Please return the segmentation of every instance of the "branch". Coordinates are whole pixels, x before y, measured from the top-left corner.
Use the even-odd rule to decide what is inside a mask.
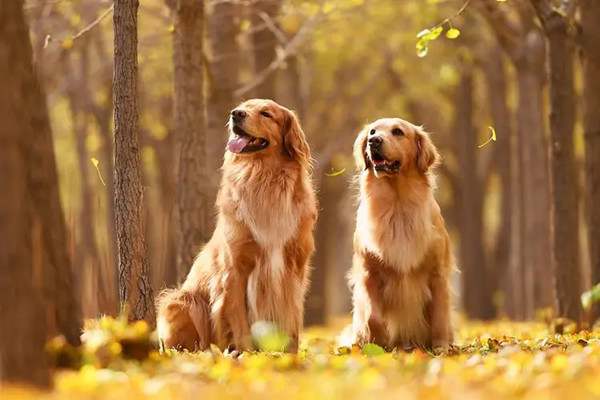
[[[510,56],[513,61],[519,57],[520,39],[524,33],[522,27],[512,21],[504,8],[506,5],[501,5],[495,0],[477,0],[478,8],[495,33],[500,44],[506,53]]]
[[[552,3],[546,0],[530,0],[531,3],[536,12],[539,19],[545,31],[550,32],[556,29],[564,29],[568,30],[569,22],[573,17],[575,11],[576,1],[566,0],[562,0],[559,7],[552,6]]]
[[[295,36],[290,40],[282,51],[278,53],[276,57],[269,66],[259,73],[257,75],[254,80],[246,84],[234,92],[235,97],[241,97],[260,85],[274,72],[282,66],[287,58],[291,56],[297,52],[299,47],[303,44],[306,38],[314,29],[324,13],[320,12],[313,16],[303,25]]]
[[[287,40],[285,33],[280,30],[277,26],[275,22],[271,16],[265,12],[259,12],[258,14],[259,18],[263,21],[267,29],[272,32],[280,44],[286,44]]]
[[[96,26],[113,11],[114,7],[114,3],[109,7],[102,13],[93,21],[88,25],[81,30],[75,35],[72,38],[73,41],[79,38],[91,30]]]

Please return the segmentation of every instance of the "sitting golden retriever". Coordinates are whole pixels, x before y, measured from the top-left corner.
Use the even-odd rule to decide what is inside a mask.
[[[218,215],[215,233],[199,254],[181,288],[165,290],[157,301],[157,326],[159,338],[166,348],[204,350],[213,342],[222,349],[228,348],[240,351],[251,349],[250,325],[256,321],[265,320],[275,323],[292,338],[288,351],[297,351],[299,333],[303,322],[303,303],[308,281],[309,261],[314,249],[313,230],[317,214],[317,207],[310,176],[310,151],[300,124],[293,112],[271,100],[253,99],[243,103],[231,112],[229,124],[230,135],[224,162],[222,180],[216,203]]]
[[[415,347],[446,349],[453,339],[450,317],[450,297],[449,278],[454,267],[449,238],[440,210],[433,193],[435,183],[431,170],[438,162],[439,156],[427,133],[417,126],[398,118],[386,118],[370,123],[358,136],[354,145],[354,155],[359,172],[360,196],[354,240],[353,267],[349,274],[349,282],[353,291],[352,342],[360,344],[373,342],[389,349],[396,348],[409,349]]]

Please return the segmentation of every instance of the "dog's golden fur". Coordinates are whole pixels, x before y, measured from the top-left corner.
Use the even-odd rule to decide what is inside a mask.
[[[395,118],[379,119],[366,126],[355,141],[354,154],[359,173],[360,195],[354,240],[353,268],[348,275],[353,294],[352,340],[356,343],[374,342],[387,348],[410,348],[415,346],[431,348],[446,348],[453,340],[450,318],[450,274],[454,267],[449,238],[439,207],[433,196],[434,182],[432,168],[438,163],[439,155],[427,133],[409,122]]]
[[[251,349],[250,325],[257,320],[273,321],[293,339],[289,351],[296,351],[303,318],[303,301],[308,282],[309,260],[314,249],[313,230],[317,213],[316,202],[310,176],[310,151],[303,132],[294,113],[270,100],[253,99],[243,103],[235,109],[244,113],[244,121],[230,121],[230,144],[237,141],[236,130],[242,130],[257,143],[268,143],[268,147],[249,153],[239,152],[241,148],[231,145],[225,156],[222,181],[216,204],[218,211],[217,225],[213,236],[197,257],[186,280],[180,288],[167,290],[160,295],[157,304],[159,338],[167,348],[206,349],[212,342],[222,348],[233,347],[239,350]]]

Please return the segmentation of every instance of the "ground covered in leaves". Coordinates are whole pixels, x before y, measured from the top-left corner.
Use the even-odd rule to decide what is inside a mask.
[[[194,354],[169,351],[163,354],[154,349],[151,334],[144,323],[129,325],[120,320],[104,319],[90,324],[84,338],[85,344],[81,350],[71,349],[59,340],[50,343],[49,348],[56,364],[71,367],[55,373],[55,386],[53,392],[40,394],[17,388],[0,390],[2,399],[21,398],[98,398],[121,399],[151,398],[166,399],[188,398],[301,399],[326,398],[378,398],[458,399],[481,398],[600,398],[600,329],[569,334],[569,326],[551,326],[542,322],[520,323],[501,321],[490,323],[458,322],[456,346],[446,355],[435,355],[420,351],[387,353],[374,345],[364,349],[337,347],[335,340],[342,324],[327,328],[309,329],[303,334],[301,349],[298,355],[270,352],[245,353],[237,357],[222,353],[215,348],[210,351]],[[276,345],[281,338],[269,337]],[[268,347],[274,343],[262,343]]]

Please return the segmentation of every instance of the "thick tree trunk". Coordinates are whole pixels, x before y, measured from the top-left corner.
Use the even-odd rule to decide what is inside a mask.
[[[211,186],[208,180],[206,153],[206,126],[203,77],[204,73],[203,56],[203,44],[204,4],[203,0],[178,0],[173,10],[174,18],[174,75],[175,92],[174,97],[175,131],[178,136],[177,144],[178,162],[176,223],[177,229],[177,268],[179,281],[185,277],[202,245],[210,238],[210,221],[214,213],[209,194]]]
[[[545,50],[543,37],[534,22],[534,16],[529,4],[515,3],[519,18],[515,19],[507,7],[501,6],[496,0],[478,0],[475,4],[491,26],[499,43],[516,68],[518,93],[518,103],[516,111],[516,121],[517,133],[515,142],[519,157],[518,167],[519,197],[513,204],[518,207],[514,213],[518,226],[518,241],[521,251],[520,260],[514,264],[522,269],[513,272],[513,283],[515,290],[515,304],[518,318],[532,318],[536,308],[554,305],[554,275],[551,267],[550,222],[550,185],[547,141],[544,134],[543,105],[544,71]]]
[[[483,190],[475,167],[477,163],[477,137],[473,123],[473,76],[469,66],[462,66],[463,72],[455,94],[456,101],[455,128],[457,135],[457,151],[461,176],[459,189],[461,201],[460,208],[460,261],[463,283],[463,300],[466,313],[469,317],[479,319],[489,319],[494,317],[494,309],[491,296],[487,287],[489,274],[485,259],[483,239]]]
[[[569,30],[569,19],[554,11],[551,15],[541,16],[548,41],[549,49],[550,87],[551,111],[550,118],[551,146],[552,206],[553,225],[552,236],[554,249],[553,256],[558,315],[570,318],[575,321],[580,321],[582,316],[580,297],[582,290],[582,278],[579,253],[579,216],[578,177],[574,149],[574,131],[576,106],[574,80],[574,45]]]
[[[274,30],[278,29],[276,19],[281,7],[281,0],[257,0],[252,7],[252,39],[254,58],[254,73],[258,74],[266,69],[276,57],[276,50],[278,41],[276,36]],[[266,80],[254,89],[254,97],[276,99],[277,82],[275,73],[271,78]]]
[[[234,107],[236,100],[234,93],[239,84],[238,76],[239,72],[239,50],[237,42],[237,35],[239,31],[238,12],[238,5],[233,2],[217,2],[213,4],[210,16],[207,21],[210,51],[211,55],[209,101],[207,105],[208,111],[208,125],[207,138],[211,138],[206,143],[208,163],[207,167],[210,172],[211,186],[209,204],[212,211],[221,177],[220,169],[222,164],[227,135],[225,125],[228,119],[230,110]],[[211,215],[209,230],[213,229],[215,216]]]
[[[49,384],[48,366],[44,351],[46,336],[46,322],[40,291],[33,283],[32,213],[37,205],[31,201],[30,191],[31,185],[28,169],[38,165],[30,165],[28,154],[36,135],[34,119],[30,113],[34,104],[28,90],[39,85],[32,66],[32,50],[27,27],[24,17],[22,1],[3,2],[0,8],[0,59],[11,62],[0,62],[0,85],[3,89],[0,95],[0,176],[5,192],[0,198],[0,235],[2,242],[0,249],[0,333],[0,381],[32,384],[45,386]]]
[[[114,26],[114,119],[115,167],[114,171],[116,224],[118,263],[119,291],[121,304],[129,306],[130,318],[154,321],[154,307],[147,260],[144,227],[142,173],[139,147],[137,89],[137,20],[138,0],[115,0],[113,20]]]
[[[518,160],[511,148],[513,138],[512,115],[508,107],[507,85],[506,74],[503,58],[497,56],[498,48],[493,48],[493,53],[489,54],[485,67],[485,74],[493,126],[497,133],[497,141],[494,147],[495,153],[495,167],[500,180],[501,188],[501,222],[491,261],[491,287],[502,292],[504,301],[501,309],[511,317],[515,317],[515,308],[513,302],[515,294],[513,288],[514,281],[512,272],[521,267],[514,264],[518,259],[518,245],[518,240],[513,242],[513,236],[519,232],[513,228],[517,220],[513,220],[513,201],[514,193],[518,192],[518,185],[514,178],[514,168],[517,164]]]
[[[584,115],[586,175],[587,224],[592,280],[593,285],[600,282],[600,155],[600,45],[600,3],[596,0],[581,0],[581,7],[582,43],[584,59],[583,69],[584,85]],[[600,305],[596,305],[594,312],[594,318],[600,318]]]
[[[51,314],[49,318],[55,325],[59,334],[63,334],[71,344],[79,344],[82,324],[80,306],[70,256],[67,249],[68,237],[60,197],[58,180],[51,128],[45,94],[32,63],[31,44],[28,33],[21,39],[21,43],[27,43],[27,68],[24,72],[27,77],[23,82],[21,92],[29,103],[30,122],[33,128],[28,155],[28,167],[29,191],[34,207],[34,218],[41,226],[41,240],[47,264],[43,269],[44,276],[43,281],[45,295]]]
[[[552,306],[555,298],[553,287],[552,252],[550,226],[550,184],[547,149],[547,140],[544,134],[543,105],[544,69],[544,43],[540,33],[536,30],[528,33],[523,43],[522,57],[516,62],[518,91],[519,97],[516,115],[518,136],[517,141],[520,159],[519,167],[522,182],[521,193],[522,208],[521,221],[521,235],[523,239],[522,270],[521,279],[524,297],[522,318],[532,318],[536,308]]]

